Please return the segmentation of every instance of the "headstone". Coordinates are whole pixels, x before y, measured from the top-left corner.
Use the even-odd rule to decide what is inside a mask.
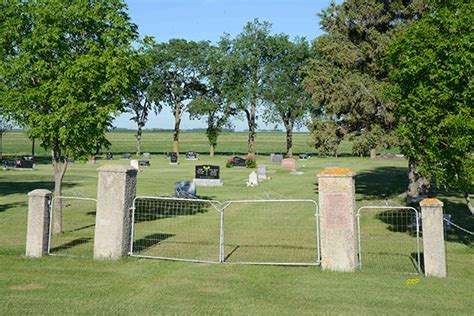
[[[248,183],[247,181],[247,186],[251,186],[251,187],[259,185],[258,184],[258,176],[256,172],[254,171],[253,171],[249,174]]]
[[[283,155],[281,154],[273,154],[273,152],[270,156],[270,162],[275,163],[281,164],[281,163],[283,159]]]
[[[170,160],[170,164],[178,164],[178,154],[175,152],[171,152],[169,155]]]
[[[150,161],[148,160],[138,160],[138,165],[141,167],[149,167],[150,165]]]
[[[112,160],[113,156],[113,154],[111,152],[107,152],[106,155],[106,160]]]
[[[87,162],[87,164],[95,164],[96,162],[96,158],[95,157],[91,157]]]
[[[193,180],[196,186],[222,186],[223,182],[220,178],[220,167],[215,165],[196,165],[195,168],[195,179]]]
[[[188,160],[198,160],[198,154],[196,152],[192,151],[190,151],[186,152],[186,154],[185,159]]]
[[[149,152],[145,152],[144,154],[143,152],[143,158],[146,159],[150,159],[150,155],[151,156]]]
[[[15,164],[15,168],[17,169],[21,169],[32,170],[34,165],[33,162],[33,160],[16,160]]]
[[[268,179],[267,176],[267,169],[266,165],[259,164],[258,166],[257,164],[258,180],[260,181]]]
[[[196,186],[194,182],[192,181],[183,181],[179,182],[175,182],[175,196],[179,198],[196,198]]]
[[[311,157],[309,155],[305,154],[299,154],[299,160],[307,160]]]
[[[138,160],[130,160],[130,166],[135,169],[138,170],[139,170],[139,164]]]
[[[235,156],[231,159],[232,161],[232,166],[235,167],[246,167],[246,160],[243,158]]]
[[[122,159],[126,160],[130,160],[131,158],[131,154],[130,153],[126,153],[122,155]]]
[[[282,168],[289,170],[292,172],[296,172],[296,160],[292,158],[286,158],[282,160],[281,165]]]

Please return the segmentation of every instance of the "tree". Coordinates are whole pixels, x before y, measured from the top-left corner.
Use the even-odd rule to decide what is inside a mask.
[[[391,1],[369,0],[348,0],[338,5],[334,3],[320,14],[322,29],[327,33],[314,40],[313,47],[316,55],[308,64],[305,69],[306,75],[304,82],[306,89],[310,94],[317,109],[322,108],[327,118],[333,119],[345,132],[365,137],[370,135],[373,129],[381,129],[388,132],[394,129],[396,125],[396,120],[393,114],[393,103],[384,96],[382,88],[387,78],[387,72],[382,62],[387,46],[392,40],[394,35],[408,22],[417,18],[425,8],[425,0],[414,0],[410,1],[398,0]],[[376,142],[371,149],[371,156],[375,155]],[[383,137],[377,141],[385,142]]]
[[[179,153],[179,139],[180,125],[183,114],[189,111],[189,102],[195,97],[199,96],[206,90],[203,82],[206,53],[209,48],[209,42],[203,41],[197,42],[180,39],[172,39],[167,43],[160,43],[154,46],[152,53],[154,72],[154,77],[152,85],[149,92],[154,101],[170,107],[175,118],[173,138],[173,152]]]
[[[227,73],[228,79],[233,85],[230,96],[236,110],[244,113],[246,118],[249,132],[248,139],[248,151],[249,155],[255,155],[255,142],[257,123],[257,113],[264,103],[264,93],[265,87],[268,82],[265,76],[265,70],[272,55],[270,51],[271,47],[269,41],[271,24],[267,22],[260,22],[257,18],[252,22],[248,22],[244,27],[243,31],[234,39],[229,41],[228,56],[226,63],[228,68]],[[223,38],[224,43],[228,38]]]
[[[62,196],[62,181],[67,169],[67,157],[86,158],[95,152],[97,143],[108,144],[103,131],[110,125],[114,115],[121,109],[123,92],[128,88],[128,68],[130,61],[129,45],[137,36],[135,25],[131,23],[124,3],[118,0],[96,1],[73,0],[69,1],[55,0],[38,0],[34,1],[4,1],[2,5],[0,38],[3,57],[0,61],[0,77],[6,89],[2,89],[0,98],[1,106],[6,108],[20,126],[26,129],[29,136],[38,140],[47,151],[51,149],[55,184],[54,196]],[[60,203],[55,203],[53,231],[56,235],[62,231],[62,211]]]
[[[403,142],[402,150],[408,157],[419,162],[419,170],[423,176],[434,178],[439,185],[446,188],[454,188],[462,190],[470,211],[474,214],[474,209],[470,203],[469,192],[473,189],[474,177],[473,159],[474,135],[472,73],[472,66],[474,62],[474,53],[472,49],[472,35],[474,31],[472,20],[474,5],[471,0],[450,1],[432,1],[432,12],[413,24],[397,36],[387,55],[387,62],[391,67],[390,76],[395,85],[389,90],[390,94],[397,102],[396,113],[400,120],[398,133]]]
[[[192,100],[189,106],[191,117],[202,118],[206,117],[207,125],[206,133],[210,147],[209,152],[211,157],[213,157],[216,149],[218,137],[223,128],[229,125],[229,119],[233,111],[228,97],[228,82],[225,76],[225,51],[219,46],[210,46],[205,63],[207,66],[207,70],[205,70],[205,92],[200,96]]]
[[[133,52],[132,66],[130,71],[131,75],[131,89],[124,99],[126,111],[132,114],[131,120],[137,124],[137,131],[135,135],[136,139],[136,157],[140,156],[141,152],[141,141],[143,130],[148,119],[149,113],[154,110],[156,115],[161,110],[160,106],[154,103],[150,96],[149,90],[153,81],[153,60],[150,53],[153,43],[153,39],[146,36],[142,43],[142,46]]]
[[[341,131],[341,127],[336,124],[333,120],[324,120],[320,118],[315,118],[308,124],[308,128],[313,139],[315,147],[318,151],[320,156],[331,156],[338,157],[338,149],[344,135],[343,131]]]
[[[310,109],[311,101],[302,84],[303,76],[301,69],[308,59],[310,55],[309,45],[304,38],[297,38],[294,43],[289,40],[287,35],[279,35],[270,38],[271,47],[273,56],[269,62],[265,74],[268,81],[268,85],[264,91],[264,99],[268,102],[264,114],[266,122],[277,123],[282,122],[286,130],[286,143],[287,147],[286,156],[292,157],[293,153],[292,149],[293,145],[293,130],[296,125],[302,125],[304,118]]]

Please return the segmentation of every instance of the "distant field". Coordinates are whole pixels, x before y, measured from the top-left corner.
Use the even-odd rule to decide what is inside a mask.
[[[23,132],[15,131],[4,134],[1,144],[1,150],[3,155],[12,156],[31,155],[31,142]],[[257,134],[256,143],[257,152],[261,154],[280,153],[286,152],[286,136],[284,132],[261,132]],[[227,132],[221,134],[218,140],[217,153],[228,154],[238,153],[242,154],[247,152],[247,132]],[[142,152],[160,153],[167,152],[172,150],[172,132],[144,132],[142,140]],[[208,142],[206,136],[203,132],[182,132],[180,135],[180,152],[195,151],[201,153],[207,153],[209,149]],[[114,153],[123,153],[127,152],[134,153],[136,150],[134,131],[127,131],[125,132],[111,132],[106,135],[111,144],[110,150]],[[315,150],[311,143],[311,137],[309,133],[294,133],[294,145],[293,149],[294,153],[307,153],[314,154]],[[343,142],[340,147],[340,154],[350,154],[352,146],[350,142]],[[37,141],[35,148],[35,156],[46,156],[50,154],[45,152]]]

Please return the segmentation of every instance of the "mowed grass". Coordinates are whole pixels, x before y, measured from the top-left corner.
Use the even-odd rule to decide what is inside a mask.
[[[388,224],[367,213],[362,222],[363,232],[372,236],[363,242],[363,261],[368,264],[356,273],[334,273],[321,271],[319,267],[294,267],[184,263],[145,259],[131,257],[113,262],[92,260],[94,209],[92,202],[65,202],[64,235],[52,241],[56,253],[80,255],[76,257],[49,256],[37,260],[24,257],[27,219],[27,192],[39,188],[53,189],[52,166],[38,163],[36,171],[0,171],[0,315],[23,314],[228,314],[442,314],[469,315],[474,309],[472,295],[474,251],[471,242],[463,237],[451,236],[447,243],[448,278],[443,279],[429,278],[405,273],[414,271],[410,256],[416,243],[410,234],[392,232]],[[357,172],[356,183],[357,205],[401,205],[406,184],[406,161],[376,161],[365,158],[344,157],[338,158],[312,158],[306,162],[298,161],[298,170],[305,173],[296,177],[268,161],[268,156],[257,156],[257,162],[267,164],[272,179],[252,188],[245,186],[250,169],[227,169],[223,166],[230,155],[209,156],[201,155],[199,162],[180,159],[180,165],[171,167],[163,155],[153,154],[150,168],[144,168],[138,175],[137,195],[146,196],[172,196],[175,181],[191,180],[194,176],[194,165],[203,163],[220,165],[224,186],[215,188],[198,187],[198,195],[220,201],[250,199],[318,199],[316,174],[328,166],[348,167]],[[228,222],[225,252],[229,262],[256,260],[275,260],[288,256],[305,261],[313,259],[314,249],[309,238],[312,216],[291,216],[291,208],[279,208],[230,206],[226,218]],[[152,254],[175,251],[204,257],[217,256],[218,227],[219,217],[211,209],[196,214],[141,222],[134,241],[167,236],[163,245],[155,243],[143,250]],[[99,160],[95,166],[77,162],[71,165],[65,177],[64,196],[95,197],[97,188],[97,168],[107,163],[124,164],[129,162],[116,159],[112,161]],[[472,230],[472,217],[458,194],[440,194],[439,198],[445,203],[447,212],[454,214],[454,221]],[[193,238],[197,239],[202,247],[176,247]],[[270,151],[277,153],[280,143],[271,146],[272,140],[262,137],[259,141],[270,144]],[[268,216],[272,209],[283,218]],[[69,243],[73,246],[67,249],[59,247]],[[201,136],[199,143],[206,144],[205,139]]]

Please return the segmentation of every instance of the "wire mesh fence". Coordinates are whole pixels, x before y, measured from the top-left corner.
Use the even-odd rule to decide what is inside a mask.
[[[255,200],[253,201],[231,201],[225,209],[224,218],[225,223],[223,248],[224,262],[235,263],[310,265],[316,265],[320,263],[317,214],[317,203],[311,200]]]
[[[95,226],[96,210],[96,199],[76,197],[68,197],[62,196],[60,197],[54,197],[51,202],[50,212],[51,216],[51,227],[54,220],[54,205],[58,203],[62,203],[62,232],[59,234],[53,234],[50,226],[50,233],[48,253],[52,255],[90,257],[93,255],[93,242]]]
[[[319,264],[319,249],[317,211],[317,204],[311,200],[279,200],[233,201],[222,202],[205,200],[158,197],[138,197],[134,200],[133,213],[132,247],[130,252],[132,256],[188,261],[267,264],[310,265]]]
[[[134,200],[132,243],[131,255],[136,256],[181,260],[212,262],[219,262],[220,248],[220,231],[221,213],[218,208],[213,206],[215,202],[206,200],[194,199],[139,197]]]
[[[421,259],[420,255],[421,249],[419,214],[417,210],[411,207],[395,206],[367,206],[359,208],[357,212],[359,263],[361,269],[366,270],[385,272],[396,272],[417,274],[421,273]]]

